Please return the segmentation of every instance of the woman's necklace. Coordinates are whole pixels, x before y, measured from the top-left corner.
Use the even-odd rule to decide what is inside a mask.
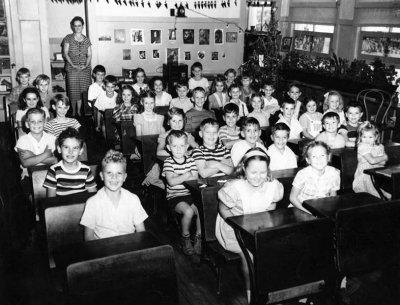
[[[74,39],[79,42],[83,41],[83,37],[80,33],[79,35],[75,34],[74,35]]]

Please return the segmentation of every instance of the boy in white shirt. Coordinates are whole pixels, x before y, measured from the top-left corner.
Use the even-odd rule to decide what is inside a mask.
[[[303,130],[303,129],[301,125],[298,120],[294,117],[295,105],[295,104],[294,100],[290,99],[286,99],[282,104],[281,109],[282,113],[282,117],[276,122],[279,123],[284,123],[290,128],[290,132],[289,139],[299,139]]]
[[[191,70],[192,76],[189,80],[189,90],[192,91],[196,88],[198,87],[202,87],[205,91],[205,95],[207,96],[209,92],[209,83],[207,79],[208,78],[203,77],[202,74],[203,67],[201,63],[200,62],[196,62],[191,66]]]
[[[92,76],[95,82],[91,84],[88,89],[88,96],[89,106],[93,106],[91,105],[94,104],[96,100],[99,96],[104,90],[104,84],[103,84],[106,72],[106,70],[104,66],[100,65],[96,65],[93,70],[92,72]]]
[[[271,136],[273,143],[268,148],[268,154],[270,158],[270,164],[269,168],[273,171],[277,170],[281,170],[293,168],[297,168],[297,158],[293,151],[287,146],[287,142],[289,137],[290,132],[290,128],[284,123],[276,123],[272,128],[271,132]]]
[[[244,102],[240,100],[241,90],[239,85],[235,83],[229,87],[229,94],[231,98],[229,102],[229,103],[233,103],[237,105],[239,108],[239,118],[244,117],[242,116],[247,116],[249,113],[247,106]]]
[[[105,87],[105,91],[102,91],[101,93],[96,100],[95,104],[94,105],[97,113],[96,118],[97,116],[97,125],[96,130],[100,132],[101,126],[101,118],[102,112],[103,114],[106,109],[113,109],[117,106],[116,105],[117,92],[115,91],[117,87],[117,79],[115,76],[111,75],[107,75],[104,80]]]
[[[194,107],[193,103],[187,95],[189,91],[188,89],[188,85],[187,81],[184,80],[180,80],[176,85],[176,90],[178,97],[173,99],[172,100],[170,104],[170,108],[176,107],[182,109],[185,113],[187,112]]]
[[[261,89],[261,91],[263,94],[264,105],[263,110],[268,110],[271,114],[272,115],[277,111],[280,109],[278,100],[271,95],[275,92],[275,88],[273,84],[266,82]]]
[[[338,133],[339,128],[340,120],[339,114],[335,112],[326,112],[322,118],[322,124],[324,131],[319,134],[314,140],[319,141],[326,143],[331,149],[337,149],[345,147],[346,140],[342,135]]]

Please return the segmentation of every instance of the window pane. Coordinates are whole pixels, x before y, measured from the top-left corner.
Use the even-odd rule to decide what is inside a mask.
[[[367,27],[361,27],[361,31],[378,32],[389,32],[390,27],[377,27],[369,26]]]
[[[334,33],[334,26],[332,25],[315,25],[314,27],[314,31],[316,32],[329,33]]]
[[[394,33],[400,33],[400,27],[393,27],[392,29],[391,27],[391,32]]]
[[[313,24],[295,24],[295,30],[302,31],[313,31]]]

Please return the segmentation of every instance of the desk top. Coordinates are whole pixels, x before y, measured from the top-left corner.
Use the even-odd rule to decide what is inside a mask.
[[[163,245],[151,232],[145,231],[146,232],[141,232],[113,237],[77,243],[60,248],[55,251],[55,258],[56,266],[63,269],[74,263],[114,255],[135,251],[151,248]]]
[[[309,200],[304,201],[303,206],[308,210],[314,215],[318,217],[328,217],[332,219],[335,219],[337,211],[355,208],[362,206],[384,202],[382,199],[378,198],[367,193],[354,193],[350,194]]]
[[[284,209],[280,209],[264,212],[231,217],[227,218],[227,222],[234,228],[239,230],[247,234],[254,235],[256,231],[263,230],[274,230],[280,227],[287,226],[292,226],[302,222],[315,220],[315,217],[299,209],[295,208],[286,208]]]
[[[28,167],[28,172],[31,176],[34,172],[46,170],[47,171],[50,167],[52,165],[46,164],[41,164],[43,165],[39,165]]]
[[[392,174],[396,173],[400,173],[400,165],[391,165],[389,166],[381,167],[368,169],[364,170],[364,173],[370,175],[384,176],[385,177],[391,178]]]
[[[60,196],[44,198],[39,201],[39,208],[43,210],[50,207],[61,206],[66,205],[70,205],[82,203],[86,203],[87,199],[95,195],[97,193],[82,192],[84,193],[73,194],[65,196]]]

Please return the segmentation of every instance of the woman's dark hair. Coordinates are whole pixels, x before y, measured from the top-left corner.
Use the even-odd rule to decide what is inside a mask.
[[[70,21],[70,25],[72,29],[74,24],[77,20],[78,21],[81,22],[82,26],[84,25],[84,21],[82,17],[78,16],[76,16]]]
[[[37,89],[33,87],[28,87],[24,89],[20,95],[18,101],[19,105],[19,109],[24,110],[27,108],[27,105],[25,101],[26,96],[31,93],[36,94],[36,95],[38,98],[38,102],[36,106],[36,108],[42,108],[43,106],[43,104],[38,89]]]

